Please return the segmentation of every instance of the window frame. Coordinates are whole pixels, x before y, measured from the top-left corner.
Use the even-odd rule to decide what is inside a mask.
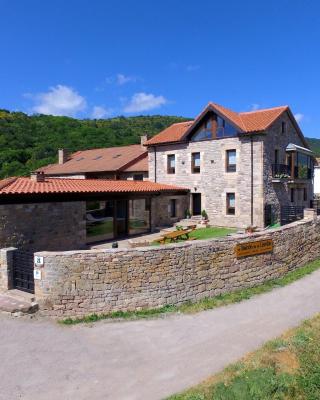
[[[230,164],[229,155],[232,152],[236,153],[235,154],[235,159],[236,161],[237,151],[236,149],[229,149],[227,150],[226,151],[226,172],[230,173],[231,172],[236,172],[237,170],[237,163],[235,160],[235,164]]]
[[[230,206],[230,196],[233,195],[234,199],[234,204],[235,204],[236,198],[236,196],[235,192],[229,192],[227,193],[226,194],[226,214],[229,215],[235,216],[235,211],[236,207],[235,205],[233,206],[235,207]]]
[[[290,191],[290,202],[293,203],[295,202],[295,188],[291,188]]]
[[[169,203],[170,207],[169,206],[170,212],[170,218],[176,218],[177,214],[177,203],[176,199],[170,199]]]
[[[175,174],[176,170],[176,155],[174,154],[168,154],[167,157],[167,174]],[[173,157],[174,163],[174,167],[171,167],[170,163],[170,159],[172,159]]]
[[[201,153],[199,152],[195,152],[191,153],[191,173],[195,174],[199,174],[201,171]],[[198,166],[195,165],[195,156],[198,155],[199,155],[199,161],[200,165]]]

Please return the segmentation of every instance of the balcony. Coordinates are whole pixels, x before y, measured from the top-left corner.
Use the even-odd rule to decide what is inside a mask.
[[[284,164],[272,164],[272,173],[273,181],[276,182],[282,181],[284,180],[288,181],[293,180],[308,180],[312,179],[313,175],[312,169],[304,165],[295,166],[292,170],[290,165]]]
[[[283,164],[272,164],[272,177],[277,180],[288,179],[291,177],[291,169],[289,165]]]

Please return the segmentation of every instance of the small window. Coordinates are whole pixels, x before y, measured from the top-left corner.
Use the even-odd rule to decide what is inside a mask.
[[[167,156],[167,173],[170,174],[175,174],[175,155],[173,154]]]
[[[303,188],[303,200],[306,201],[307,201],[307,189],[305,188]]]
[[[170,216],[171,218],[175,218],[176,216],[176,199],[170,199]]]
[[[281,131],[282,133],[286,133],[287,127],[287,125],[285,121],[283,121],[281,125]]]
[[[236,172],[236,150],[227,150],[226,153],[226,168],[227,172]]]
[[[226,211],[228,215],[235,215],[235,193],[227,193],[226,196]]]
[[[143,181],[144,176],[142,175],[144,174],[134,174],[133,179],[133,180],[138,181]]]
[[[200,154],[199,152],[197,153],[192,153],[191,168],[192,173],[200,173]]]
[[[146,198],[145,201],[145,211],[150,211],[151,209],[151,198]]]
[[[276,165],[279,164],[279,150],[277,149],[275,149],[274,158],[274,162]]]
[[[295,189],[293,188],[291,188],[290,193],[290,201],[293,203],[295,200]]]

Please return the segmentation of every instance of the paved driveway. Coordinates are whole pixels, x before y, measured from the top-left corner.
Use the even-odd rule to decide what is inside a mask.
[[[38,321],[0,317],[0,400],[26,399],[35,400],[94,400],[98,399],[127,400],[160,399],[197,383],[271,339],[320,311],[320,270],[291,285],[237,304],[193,315],[177,315],[155,320],[116,323],[102,322],[91,325],[81,325],[70,327],[59,326],[51,321]]]

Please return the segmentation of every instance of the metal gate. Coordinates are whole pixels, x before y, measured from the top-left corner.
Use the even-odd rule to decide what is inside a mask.
[[[13,284],[14,288],[31,293],[34,293],[34,257],[33,253],[17,249],[19,250],[13,251]]]

